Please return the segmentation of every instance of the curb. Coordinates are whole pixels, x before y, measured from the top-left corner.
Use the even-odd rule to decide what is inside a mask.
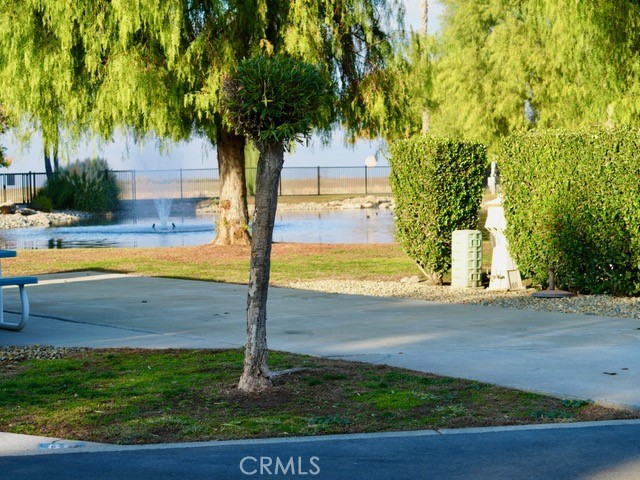
[[[82,453],[92,453],[126,451],[222,447],[231,446],[291,443],[311,443],[333,441],[345,441],[390,438],[422,437],[426,436],[495,434],[519,431],[542,431],[563,429],[575,429],[605,427],[640,426],[640,418],[631,420],[620,420],[546,424],[450,429],[368,433],[315,436],[303,437],[229,440],[221,441],[189,442],[160,444],[126,445],[101,444],[78,441],[68,441],[52,438],[43,443],[43,437],[32,437],[31,445],[20,451],[10,451],[3,453],[2,442],[0,442],[0,456],[17,456]],[[23,439],[30,436],[19,435]],[[0,434],[13,437],[13,434]]]

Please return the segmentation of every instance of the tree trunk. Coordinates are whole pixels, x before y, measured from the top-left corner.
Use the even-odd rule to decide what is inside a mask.
[[[421,19],[421,32],[426,43],[428,28],[428,0],[422,0],[421,7],[422,12]],[[422,114],[422,126],[421,131],[424,135],[429,131],[430,127],[430,115],[429,111],[428,106],[425,105]]]
[[[43,149],[43,153],[45,169],[47,180],[50,180],[53,176],[53,172],[50,154],[50,146],[48,142],[44,140]]]
[[[248,216],[244,159],[245,138],[234,133],[223,126],[219,120],[216,123],[216,136],[220,184],[220,191],[217,232],[213,244],[225,246],[232,245],[249,245],[251,241],[248,225]]]
[[[421,31],[422,35],[426,36],[427,35],[428,27],[428,0],[422,0],[421,5]]]
[[[55,173],[59,170],[59,166],[58,147],[58,143],[57,141],[53,148],[53,169]]]
[[[260,157],[257,168],[256,181],[255,209],[253,227],[253,236],[251,244],[250,274],[247,304],[247,340],[245,349],[244,370],[239,382],[238,388],[243,391],[256,393],[272,386],[267,361],[267,339],[266,334],[267,300],[270,272],[270,260],[273,230],[276,214],[280,174],[284,163],[284,151],[282,143],[260,148]]]

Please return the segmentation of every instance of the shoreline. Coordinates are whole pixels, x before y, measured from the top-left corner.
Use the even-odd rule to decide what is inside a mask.
[[[43,212],[25,208],[20,209],[16,209],[15,213],[6,213],[0,215],[0,230],[16,229],[21,228],[47,228],[52,226],[65,225],[70,225],[81,220],[95,217],[96,215],[84,212],[68,210],[62,211]]]
[[[348,210],[371,209],[382,209],[393,210],[395,206],[394,200],[392,196],[384,195],[369,195],[365,196],[357,196],[336,200],[321,202],[292,202],[280,201],[277,206],[277,211],[308,211],[331,210]],[[200,202],[196,206],[196,215],[209,215],[218,213],[218,205],[216,200],[205,200]],[[250,216],[253,212],[254,206],[251,202],[248,206]]]
[[[97,217],[97,215],[85,212],[69,210],[46,212],[39,211],[29,208],[21,208],[14,205],[4,205],[8,212],[0,214],[0,230],[24,228],[46,228],[64,225],[72,225],[79,221]],[[378,209],[394,210],[394,197],[369,195],[367,196],[356,196],[343,199],[320,202],[297,201],[289,202],[279,202],[277,211],[306,211],[339,210]],[[218,205],[216,199],[202,200],[195,205],[195,216],[214,215],[218,213]],[[249,214],[253,215],[254,204],[249,204]]]

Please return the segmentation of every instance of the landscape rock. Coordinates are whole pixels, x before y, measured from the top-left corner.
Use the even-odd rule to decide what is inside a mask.
[[[12,214],[16,212],[16,205],[13,203],[6,203],[1,205],[0,206],[0,214]]]
[[[346,202],[342,204],[340,208],[343,210],[348,210],[361,209],[362,207],[360,203],[350,202]]]
[[[38,214],[38,211],[35,210],[27,207],[22,207],[17,210],[17,213],[19,213],[24,216],[29,216]]]
[[[47,345],[30,345],[28,346],[0,346],[0,364],[10,365],[33,359],[58,359],[70,354],[75,354],[88,351],[90,349],[75,347],[58,347]]]
[[[0,214],[0,229],[6,229],[44,227],[49,227],[53,225],[65,225],[74,223],[82,219],[94,217],[93,215],[85,212],[69,211],[40,212],[30,209],[18,209],[16,213],[10,214]],[[25,210],[29,210],[32,212],[25,216],[22,212]]]
[[[279,212],[290,211],[309,211],[332,210],[355,210],[367,208],[393,209],[393,198],[389,196],[374,196],[370,195],[365,197],[355,197],[342,200],[334,200],[327,202],[312,202],[292,203],[280,202],[277,208]],[[206,200],[197,205],[196,210],[196,214],[201,215],[208,215],[217,213],[218,205],[210,200]],[[252,216],[253,209],[253,205],[249,205],[249,212]]]
[[[400,280],[401,283],[410,284],[415,284],[420,283],[420,278],[416,275],[409,277],[405,277]]]

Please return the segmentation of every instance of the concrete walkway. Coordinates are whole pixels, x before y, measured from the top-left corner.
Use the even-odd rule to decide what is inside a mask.
[[[270,348],[309,354],[388,364],[440,374],[474,379],[522,389],[585,399],[640,409],[640,324],[637,320],[435,303],[415,300],[343,295],[273,288],[269,293],[268,334]],[[0,331],[0,345],[50,344],[59,346],[213,348],[239,347],[244,344],[246,286],[193,281],[84,272],[40,277],[39,285],[28,286],[32,309],[30,322],[23,332]],[[17,289],[5,289],[5,310],[19,312]]]

